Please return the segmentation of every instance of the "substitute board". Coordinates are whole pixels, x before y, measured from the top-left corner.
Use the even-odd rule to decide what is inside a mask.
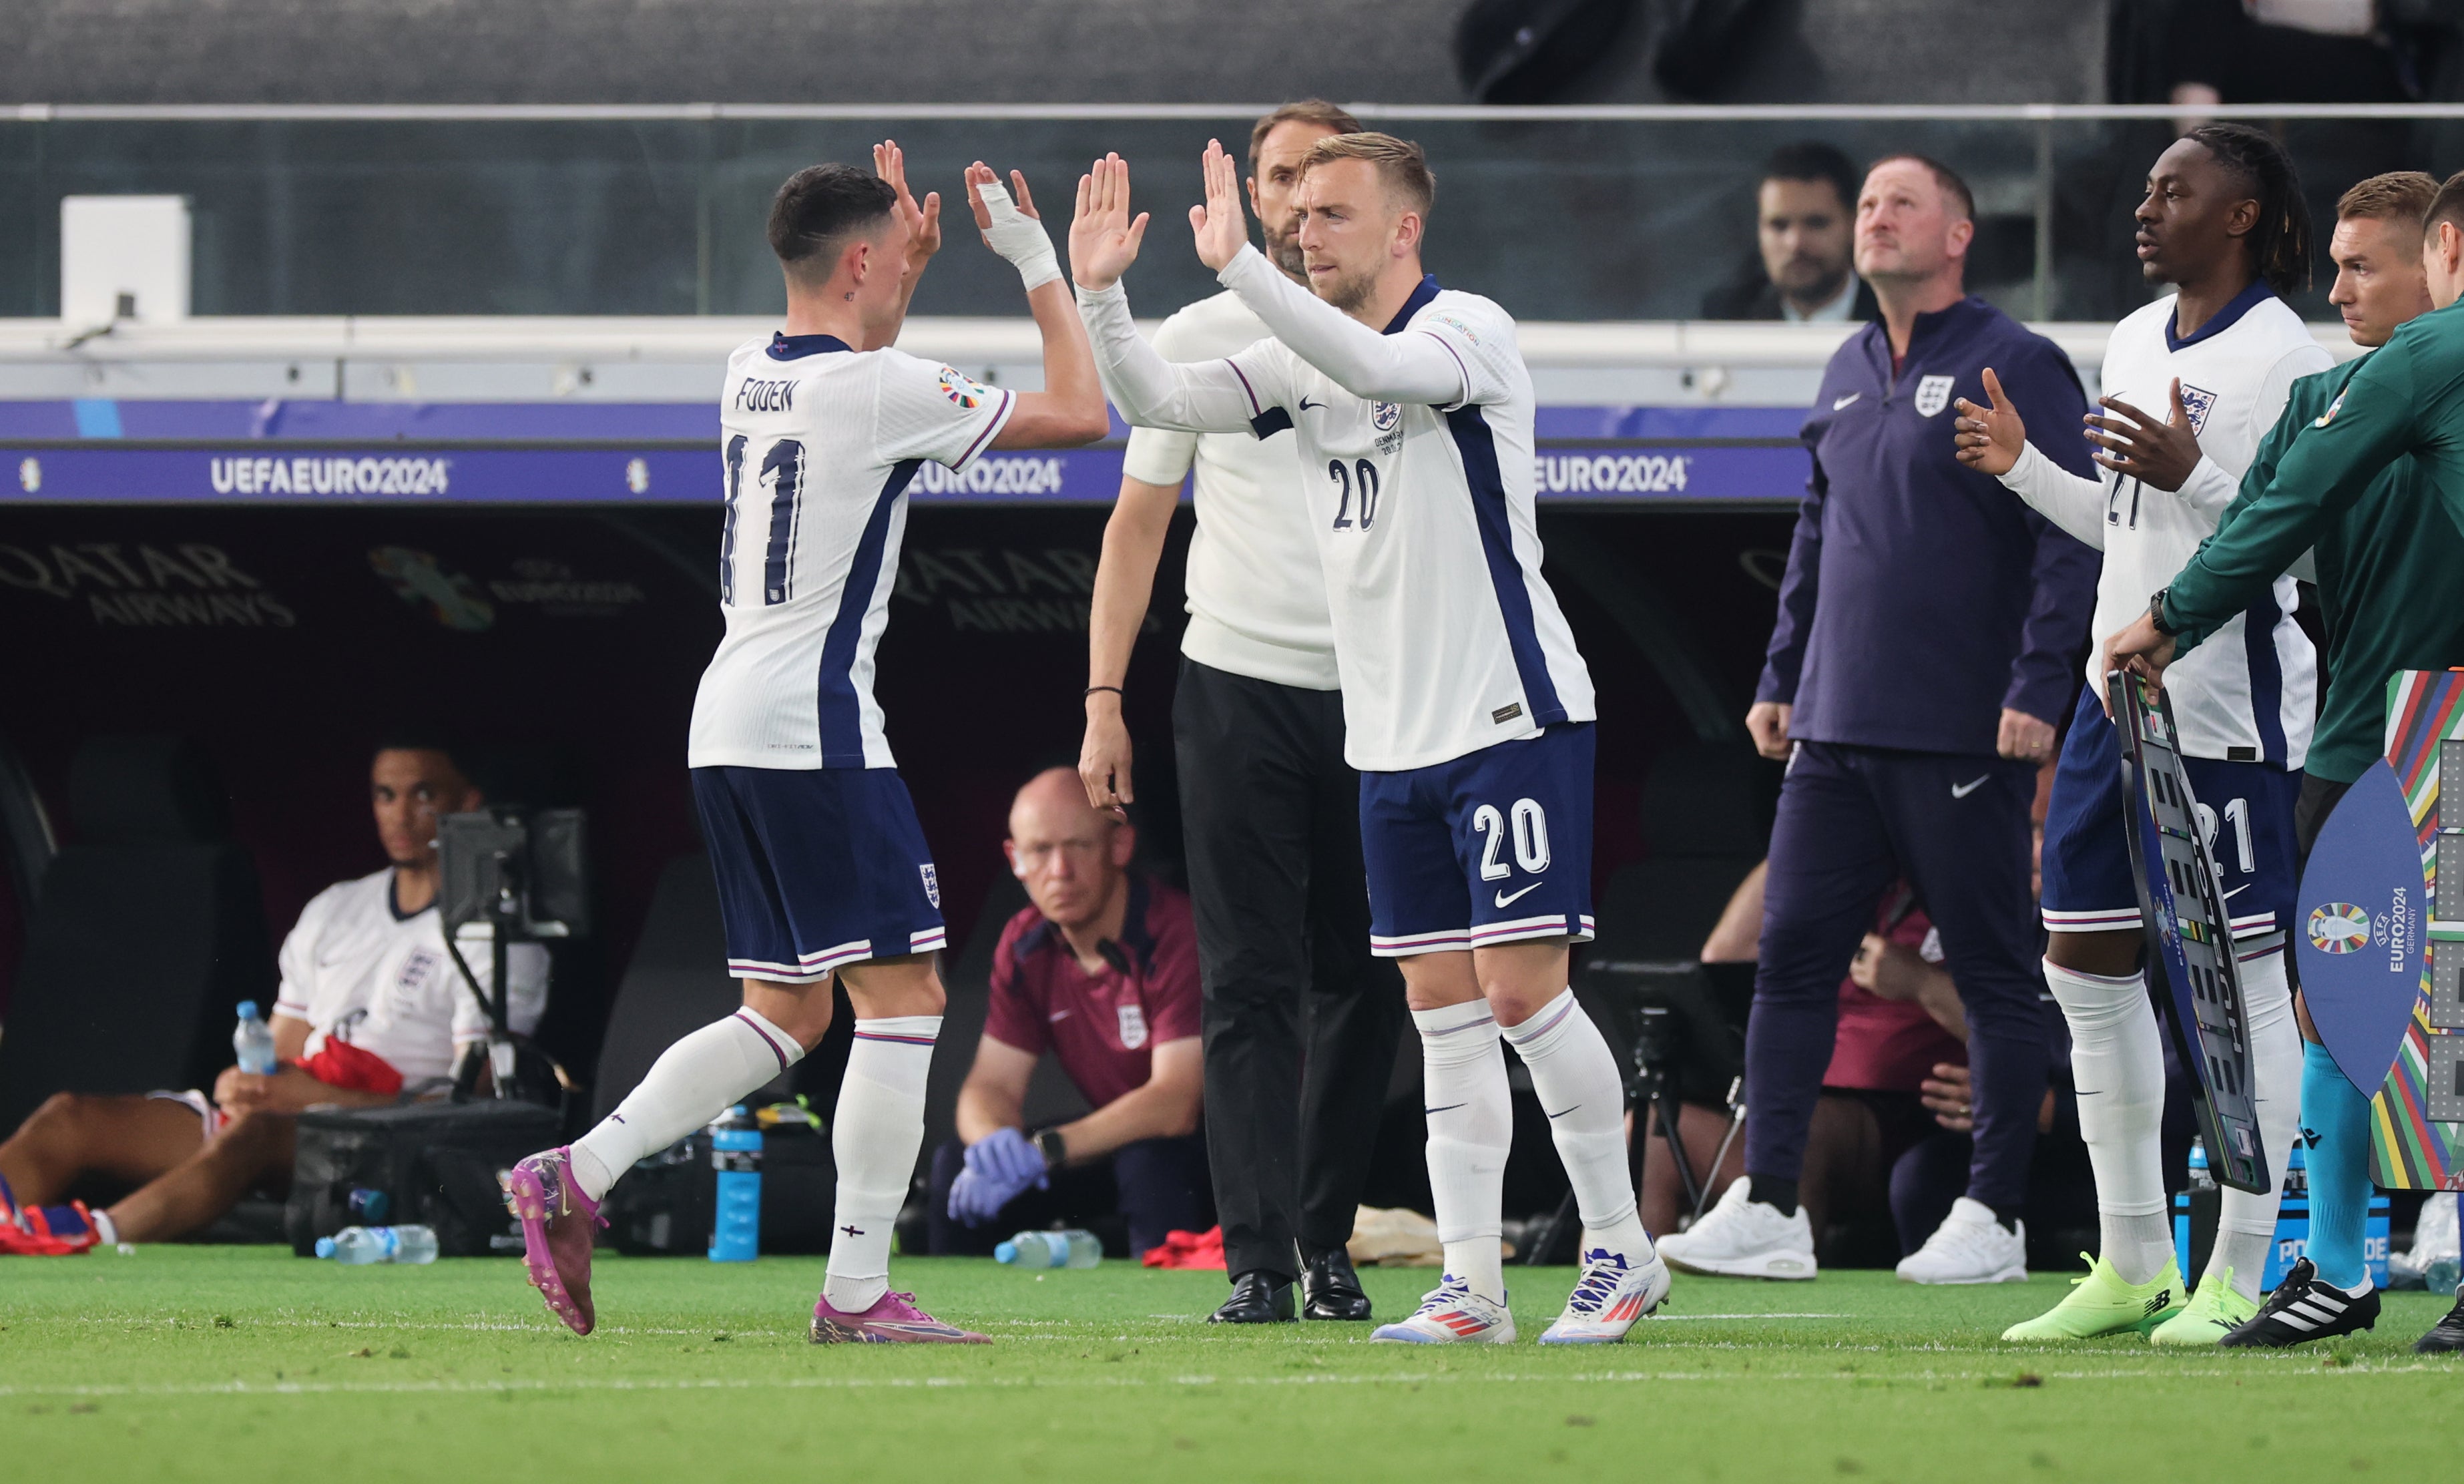
[[[2459,970],[2464,970],[2464,802],[2453,809],[2442,809],[2442,776],[2452,764],[2464,780],[2464,671],[2401,672],[2389,680],[2386,758],[2409,808],[2424,891],[2430,906],[2426,927],[2416,913],[2409,928],[2425,936],[2413,1008],[2372,1101],[2373,1179],[2390,1188],[2464,1189],[2464,1004],[2459,1004]]]
[[[2118,671],[2107,676],[2110,712],[2120,734],[2123,794],[2131,803],[2128,841],[2148,948],[2151,991],[2160,967],[2165,988],[2157,996],[2179,1060],[2197,1087],[2194,1108],[2209,1153],[2210,1169],[2221,1184],[2259,1194],[2271,1189],[2270,1170],[2255,1114],[2246,1012],[2220,883],[2200,822],[2198,806],[2179,758],[2169,707],[2164,697],[2139,677]]]

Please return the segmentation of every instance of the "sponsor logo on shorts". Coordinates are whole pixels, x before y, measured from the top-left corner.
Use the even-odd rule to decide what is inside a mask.
[[[2307,926],[2308,939],[2314,948],[2332,955],[2343,955],[2356,951],[2369,942],[2372,931],[2369,915],[2363,909],[2350,903],[2329,902],[2315,908],[2309,916]]]
[[[1523,714],[1523,705],[1518,702],[1496,709],[1491,714],[1492,724],[1503,724],[1520,718]]]
[[[919,863],[919,875],[924,891],[930,904],[936,910],[941,907],[941,896],[937,881],[937,875],[935,864],[931,862]]]
[[[1913,399],[1914,409],[1920,416],[1929,418],[1941,412],[1949,403],[1954,378],[1947,375],[1928,375],[1921,379]]]

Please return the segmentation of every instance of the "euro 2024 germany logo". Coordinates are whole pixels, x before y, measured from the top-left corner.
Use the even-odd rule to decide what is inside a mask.
[[[2372,935],[2370,916],[2364,908],[2346,902],[2328,902],[2316,907],[2309,916],[2306,929],[2310,942],[2319,951],[2333,955],[2343,955],[2357,951],[2368,943]]]

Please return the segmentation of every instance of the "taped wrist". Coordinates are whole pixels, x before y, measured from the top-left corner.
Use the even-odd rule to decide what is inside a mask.
[[[977,188],[990,220],[982,234],[991,248],[1019,270],[1025,289],[1030,291],[1062,277],[1055,248],[1041,222],[1019,211],[1005,187],[997,182],[979,185]]]

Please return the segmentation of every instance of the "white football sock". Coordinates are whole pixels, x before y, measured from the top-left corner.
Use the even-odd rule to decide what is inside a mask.
[[[1624,1129],[1623,1084],[1614,1056],[1596,1026],[1568,988],[1523,1023],[1502,1032],[1527,1066],[1576,1199],[1585,1232],[1585,1249],[1604,1249],[1637,1266],[1651,1260],[1653,1246],[1639,1218]]]
[[[2221,1191],[2217,1235],[2206,1272],[2220,1277],[2230,1266],[2232,1286],[2245,1298],[2255,1301],[2275,1231],[2291,1146],[2299,1132],[2303,1052],[2282,947],[2238,963],[2252,1059],[2253,1090],[2259,1135],[2270,1163],[2270,1191],[2260,1195],[2226,1185]]]
[[[2097,1185],[2101,1255],[2123,1280],[2136,1285],[2153,1279],[2174,1254],[2162,1169],[2161,1140],[2165,1079],[2160,1031],[2143,973],[2118,978],[2088,974],[2058,966],[2049,959],[2042,963],[2045,978],[2069,1025],[2079,1119]]]
[[[606,1119],[570,1146],[572,1175],[584,1193],[596,1202],[637,1161],[666,1149],[803,1058],[804,1050],[791,1035],[748,1008],[681,1037],[660,1055],[639,1084]]]
[[[831,1130],[838,1186],[824,1296],[841,1313],[855,1314],[870,1308],[887,1291],[888,1264],[894,1222],[909,1193],[921,1143],[927,1080],[941,1016],[856,1019],[853,1043]]]
[[[1426,1157],[1446,1273],[1464,1281],[1475,1294],[1502,1303],[1506,1297],[1502,1270],[1502,1181],[1511,1140],[1510,1096],[1499,1030],[1485,1001],[1476,1000],[1460,1005],[1411,1012],[1423,1045],[1424,1099],[1428,1127]]]

